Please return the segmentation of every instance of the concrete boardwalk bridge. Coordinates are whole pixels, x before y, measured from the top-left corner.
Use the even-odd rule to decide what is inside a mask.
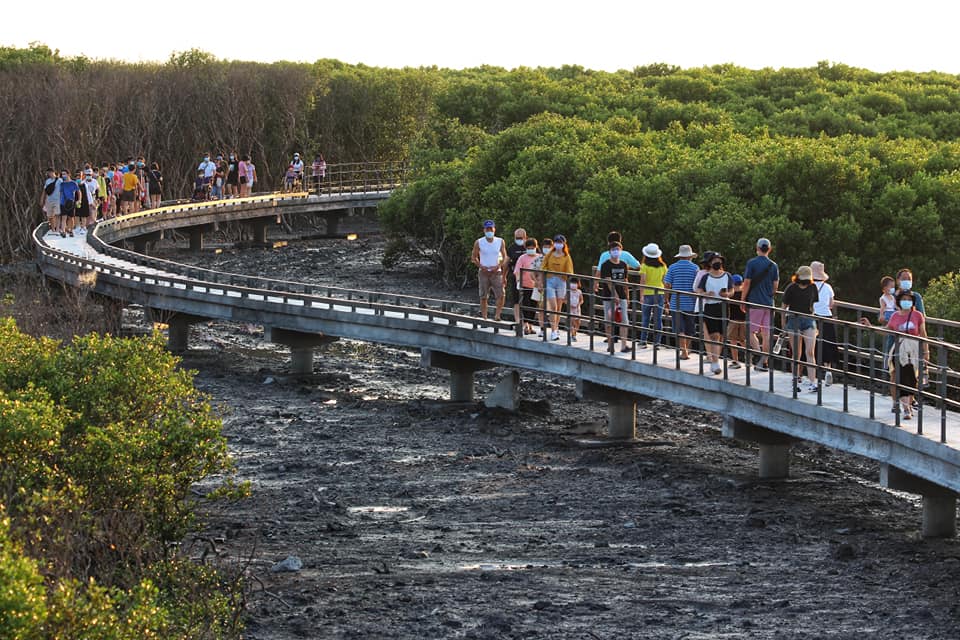
[[[227,273],[192,267],[146,255],[150,239],[166,229],[179,229],[190,235],[192,248],[200,249],[204,232],[223,222],[249,223],[257,239],[266,242],[269,227],[285,214],[326,212],[343,217],[351,208],[372,206],[389,194],[389,187],[319,195],[275,194],[240,200],[167,207],[100,222],[72,238],[47,233],[43,224],[34,233],[38,265],[45,276],[126,303],[140,304],[168,323],[171,350],[186,349],[190,324],[215,319],[263,325],[267,339],[290,347],[294,372],[311,372],[315,348],[339,337],[420,349],[423,365],[448,369],[452,400],[472,400],[474,372],[501,366],[511,369],[492,392],[507,407],[517,398],[520,368],[575,378],[583,398],[608,403],[610,438],[629,439],[636,437],[636,406],[652,397],[722,414],[724,435],[759,444],[759,475],[770,479],[788,475],[791,443],[804,439],[875,460],[881,464],[881,485],[919,494],[923,497],[922,532],[929,538],[956,534],[956,497],[960,489],[960,420],[955,373],[946,365],[960,354],[958,347],[933,341],[939,364],[930,366],[930,380],[917,415],[910,423],[891,413],[887,379],[868,349],[845,348],[842,367],[834,375],[836,382],[813,393],[796,391],[790,374],[772,369],[766,372],[726,366],[715,376],[702,356],[680,361],[677,350],[661,346],[608,352],[601,324],[587,321],[576,342],[563,332],[560,342],[518,335],[512,324],[477,318],[475,304],[331,287]],[[883,344],[882,331],[847,325],[843,335],[858,331],[856,343]]]

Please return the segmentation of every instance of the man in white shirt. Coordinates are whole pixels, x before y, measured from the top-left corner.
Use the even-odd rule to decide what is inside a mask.
[[[216,163],[211,160],[209,153],[205,153],[202,161],[199,165],[197,171],[203,171],[203,177],[205,184],[211,184],[217,168]]]
[[[480,297],[480,316],[486,320],[488,313],[488,295],[492,290],[496,301],[495,320],[500,321],[505,298],[503,267],[509,263],[504,239],[496,236],[496,228],[493,220],[486,220],[483,225],[484,237],[477,239],[474,243],[471,260],[478,268],[479,293]]]

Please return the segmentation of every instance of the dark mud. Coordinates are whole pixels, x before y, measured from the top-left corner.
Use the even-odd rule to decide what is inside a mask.
[[[589,448],[582,441],[605,430],[605,406],[577,401],[572,380],[522,371],[523,410],[514,415],[446,402],[446,372],[420,369],[418,353],[342,340],[317,355],[313,377],[290,377],[286,349],[263,343],[260,328],[214,323],[194,327],[185,366],[199,371],[196,382],[222,406],[225,430],[242,478],[253,482],[250,499],[207,506],[204,536],[214,541],[222,560],[249,563],[248,638],[960,638],[960,544],[919,539],[919,500],[878,488],[876,464],[810,444],[795,446],[790,481],[757,481],[755,448],[720,438],[720,417],[654,400],[640,408],[640,445],[624,448]],[[295,242],[280,250],[226,251],[195,260],[179,252],[170,256],[228,270],[373,289],[471,299],[472,291],[447,290],[434,284],[422,264],[387,270],[379,263],[383,242],[370,239]],[[303,560],[300,572],[274,573],[270,567],[291,555]],[[476,375],[480,398],[504,372],[496,369]]]

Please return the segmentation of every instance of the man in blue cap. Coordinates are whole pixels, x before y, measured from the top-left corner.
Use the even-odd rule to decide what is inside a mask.
[[[471,257],[471,261],[478,267],[478,276],[480,303],[480,314],[482,318],[486,319],[488,315],[488,293],[493,292],[496,301],[495,320],[501,320],[501,315],[504,304],[504,285],[503,270],[508,262],[506,247],[503,239],[496,236],[496,228],[493,220],[485,220],[483,225],[484,236],[475,241]]]

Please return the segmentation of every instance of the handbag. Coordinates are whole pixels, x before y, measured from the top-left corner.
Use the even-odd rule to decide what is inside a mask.
[[[542,294],[540,289],[534,289],[531,294],[531,300],[535,302],[539,302],[542,298]]]

